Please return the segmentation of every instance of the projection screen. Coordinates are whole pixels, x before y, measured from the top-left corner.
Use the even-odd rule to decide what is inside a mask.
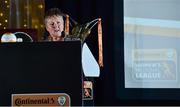
[[[125,71],[125,88],[180,88],[180,56],[180,0],[124,0],[124,50],[125,54],[124,59]]]

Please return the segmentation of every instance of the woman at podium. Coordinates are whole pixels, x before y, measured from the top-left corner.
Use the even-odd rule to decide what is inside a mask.
[[[52,8],[48,10],[45,15],[45,25],[46,29],[48,32],[48,36],[46,40],[49,41],[64,41],[63,30],[64,30],[64,26],[63,13],[57,8]]]

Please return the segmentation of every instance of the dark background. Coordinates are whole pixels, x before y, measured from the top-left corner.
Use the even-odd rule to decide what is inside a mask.
[[[124,51],[123,50],[124,46],[123,29],[123,0],[45,0],[45,10],[47,10],[50,8],[55,7],[59,8],[62,12],[69,14],[73,19],[80,23],[85,23],[90,21],[96,18],[100,17],[102,18],[103,36],[103,46],[104,62],[104,66],[101,70],[100,76],[99,78],[95,78],[94,85],[94,101],[95,105],[118,105],[120,104],[119,100],[117,96],[116,83],[120,85],[120,80],[115,78],[121,78],[119,79],[123,80],[123,76],[119,76],[120,72],[123,73],[124,66],[123,61],[123,56]],[[92,52],[95,58],[98,59],[98,54],[97,33],[97,27],[94,27],[91,34],[87,39],[86,41]],[[123,85],[123,81],[121,83],[122,87]]]

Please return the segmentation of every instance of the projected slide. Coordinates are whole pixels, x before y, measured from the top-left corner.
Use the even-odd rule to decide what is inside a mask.
[[[125,8],[124,13],[125,11],[124,24],[124,48],[125,56],[124,60],[125,68],[125,88],[180,88],[180,30],[180,17],[178,17],[177,12],[180,8],[180,0],[125,0]],[[170,14],[170,16],[166,14],[164,8],[166,8]],[[153,14],[146,14],[150,12]],[[150,7],[154,7],[151,10]]]

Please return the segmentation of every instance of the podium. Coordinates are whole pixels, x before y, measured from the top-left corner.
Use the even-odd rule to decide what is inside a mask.
[[[0,106],[10,106],[12,103],[12,94],[36,94],[43,93],[47,94],[66,93],[70,98],[70,106],[82,106],[82,75],[81,52],[81,41],[68,41],[66,42],[34,42],[10,43],[0,43],[0,66],[1,70],[0,75]]]

